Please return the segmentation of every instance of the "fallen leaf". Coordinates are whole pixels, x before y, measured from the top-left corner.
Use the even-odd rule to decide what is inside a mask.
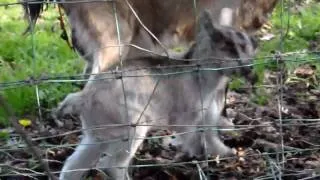
[[[18,123],[24,127],[27,127],[31,125],[31,120],[27,119],[21,119],[17,122],[20,122]]]
[[[295,68],[294,74],[298,77],[302,78],[306,78],[311,76],[314,75],[315,71],[315,67],[312,67],[308,65],[303,65],[305,66],[301,66],[296,69]]]

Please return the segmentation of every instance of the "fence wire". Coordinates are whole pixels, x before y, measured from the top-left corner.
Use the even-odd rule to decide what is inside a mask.
[[[59,75],[53,76],[39,76],[35,74],[29,77],[15,81],[0,82],[0,90],[5,91],[25,87],[34,87],[38,109],[38,118],[43,123],[46,119],[44,111],[52,111],[41,104],[40,91],[41,85],[59,83],[57,84],[78,82],[99,81],[117,79],[121,81],[123,94],[126,118],[129,122],[121,124],[105,124],[93,128],[70,130],[66,132],[59,132],[48,135],[39,135],[29,138],[44,152],[42,161],[63,165],[63,160],[50,159],[49,156],[62,149],[74,149],[79,143],[51,144],[47,142],[56,138],[63,139],[93,130],[107,130],[111,128],[128,128],[128,137],[99,142],[95,142],[81,145],[113,144],[119,142],[127,142],[130,151],[134,140],[155,140],[178,137],[198,132],[202,133],[201,140],[204,145],[205,157],[199,160],[176,162],[172,160],[167,160],[163,162],[153,163],[133,164],[128,167],[102,167],[79,169],[73,171],[86,171],[95,169],[102,173],[107,169],[116,168],[145,168],[160,167],[164,168],[192,166],[197,173],[199,179],[210,179],[205,167],[222,162],[230,162],[236,159],[237,163],[260,156],[265,160],[266,167],[263,173],[259,172],[254,179],[284,179],[288,177],[304,177],[300,179],[320,178],[319,168],[296,170],[288,169],[289,165],[296,157],[314,153],[319,159],[320,145],[300,138],[301,143],[308,144],[310,148],[290,147],[287,143],[286,131],[290,128],[320,128],[320,119],[313,119],[304,117],[291,119],[285,117],[284,111],[285,81],[284,76],[286,72],[284,63],[308,63],[320,61],[320,56],[309,58],[309,54],[319,54],[319,51],[297,52],[284,52],[284,42],[290,27],[290,10],[284,10],[293,5],[288,1],[280,0],[281,12],[280,21],[281,19],[280,43],[274,55],[251,59],[255,62],[241,66],[211,68],[210,66],[224,62],[235,61],[244,59],[232,59],[213,57],[206,57],[204,62],[200,59],[181,59],[169,57],[168,50],[161,42],[143,23],[128,1],[124,0],[140,24],[163,49],[165,56],[133,44],[123,43],[120,34],[120,27],[116,5],[114,0],[92,0],[56,1],[45,1],[41,2],[30,0],[28,4],[36,4],[40,3],[51,4],[105,2],[112,3],[118,39],[118,43],[103,48],[118,47],[119,51],[120,69],[103,72],[101,77],[89,80],[83,77],[93,74],[82,74],[63,76]],[[201,125],[161,124],[152,124],[140,123],[140,119],[149,105],[162,78],[174,75],[197,73],[199,77],[199,96],[201,100],[201,107],[192,112],[200,112],[202,120],[208,108],[204,107],[202,94],[201,73],[207,71],[218,71],[243,67],[274,64],[275,62],[278,68],[275,85],[257,85],[251,88],[256,89],[272,89],[276,92],[277,108],[276,117],[269,123],[236,124],[235,127],[227,126],[222,127],[206,124],[203,119]],[[208,157],[207,147],[204,134],[208,131],[216,130],[237,133],[259,130],[278,126],[280,135],[280,142],[268,142],[259,138],[253,143],[257,150],[249,149],[257,153],[243,155],[238,155],[231,157]],[[36,180],[39,176],[46,176],[45,172],[39,170],[38,161],[32,157],[28,159],[20,156],[19,152],[27,153],[28,145],[24,143],[17,132],[13,131],[10,135],[11,139],[0,147],[0,159],[7,162],[0,162],[0,178],[15,177],[24,177]],[[157,78],[157,82],[151,94],[138,119],[138,123],[132,124],[129,118],[129,108],[127,102],[127,88],[124,82],[125,78],[142,78],[151,77]],[[140,67],[129,69],[123,69],[123,57],[121,47],[131,47],[169,61],[198,61],[196,65],[175,65],[156,67]],[[158,129],[174,127],[197,127],[197,130],[161,135],[156,135],[145,137],[138,137],[135,129],[132,137],[129,127],[151,127]],[[33,26],[31,32],[32,60],[33,71],[36,72],[36,62],[35,31]],[[246,122],[256,122],[261,121],[263,117],[254,119],[244,114],[238,113],[238,118]],[[145,73],[144,70],[150,70],[154,68],[171,70],[167,73]],[[0,3],[0,7],[21,6],[23,2],[10,2],[8,3]],[[23,162],[33,164],[33,168],[27,168],[16,166],[9,161],[19,163]],[[260,152],[260,145],[273,148],[275,152]],[[159,122],[167,116],[149,120]],[[194,11],[197,12],[197,1],[193,0],[194,4]],[[53,174],[58,175],[60,170],[50,170]],[[288,21],[283,20],[286,12],[289,16]],[[131,72],[140,72],[133,75],[124,75]],[[92,54],[86,54],[82,57],[87,57]],[[275,133],[271,129],[270,134]],[[212,60],[209,64],[207,60]]]

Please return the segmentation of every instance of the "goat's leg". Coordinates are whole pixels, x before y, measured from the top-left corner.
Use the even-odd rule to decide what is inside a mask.
[[[211,104],[211,108],[207,112],[205,120],[206,120],[206,124],[212,125],[213,127],[208,130],[205,131],[205,137],[207,144],[207,153],[211,155],[217,155],[224,156],[228,155],[233,154],[233,152],[231,148],[225,145],[219,137],[218,135],[218,131],[219,125],[221,125],[225,123],[226,122],[221,122],[223,119],[222,115],[221,117],[221,112],[223,107],[223,103],[219,103],[214,100],[215,101]]]
[[[130,179],[128,172],[128,167],[132,158],[133,158],[137,150],[144,140],[149,129],[149,127],[145,126],[137,126],[139,127],[135,127],[135,137],[133,137],[133,132],[134,128],[131,128],[130,136],[129,141],[124,141],[118,142],[114,144],[110,144],[104,151],[106,154],[98,163],[97,168],[106,169],[107,173],[115,180],[121,180]]]
[[[229,87],[229,85],[230,84],[226,83],[225,88],[217,89],[217,93],[216,98],[219,98],[219,102],[223,102],[221,117],[218,121],[217,124],[219,127],[234,128],[234,124],[228,116],[227,111],[227,95]]]
[[[219,137],[218,135],[218,131],[216,130],[217,126],[218,125],[213,125],[216,126],[211,128],[213,129],[207,129],[203,131],[205,132],[198,132],[197,127],[187,128],[180,128],[180,130],[176,132],[179,133],[187,132],[186,134],[178,135],[176,137],[174,141],[173,139],[174,146],[181,147],[181,151],[185,154],[186,152],[189,157],[196,157],[200,155],[203,153],[207,152],[208,155],[218,155],[223,156],[231,154],[233,152],[232,149],[225,145]],[[204,147],[203,141],[200,140],[203,136],[205,139],[206,146]],[[181,154],[178,154],[176,158],[180,158]],[[206,148],[206,150],[203,149]]]
[[[177,132],[192,132],[190,133],[184,134],[178,137],[177,141],[181,141],[179,142],[182,143],[182,151],[187,152],[189,156],[196,156],[202,154],[203,152],[209,155],[218,155],[223,156],[228,155],[233,153],[232,149],[225,145],[219,137],[218,133],[219,129],[218,130],[219,126],[232,126],[233,124],[223,117],[221,116],[224,103],[224,96],[220,96],[215,98],[208,110],[205,113],[204,120],[203,124],[210,125],[203,132],[199,132],[196,126],[192,127],[187,127],[179,128]],[[200,122],[200,117],[195,117],[197,120],[197,122]],[[203,137],[205,142],[199,140]],[[203,143],[207,143],[205,147]]]
[[[95,41],[99,43],[99,47],[97,51],[95,51],[90,69],[92,74],[96,74],[110,70],[110,66],[112,66],[115,64],[119,64],[119,62],[126,59],[130,49],[130,47],[123,44],[131,44],[134,34],[134,27],[129,21],[113,11],[118,7],[114,4],[115,9],[111,8],[111,5],[108,13],[105,8],[103,10],[107,18],[97,19],[94,26],[99,33],[99,35]],[[94,75],[91,75],[88,83],[90,83],[90,80],[94,79]],[[115,3],[114,1],[110,3]]]
[[[85,135],[81,142],[77,147],[74,153],[69,157],[66,160],[59,177],[60,180],[80,180],[81,178],[85,173],[85,171],[91,168],[95,167],[95,166],[99,159],[101,152],[101,144],[99,144],[93,139],[88,136]]]
[[[78,91],[80,92],[71,93],[66,96],[66,97],[63,101],[59,103],[58,107],[53,111],[53,116],[57,118],[60,117],[62,117],[68,114],[77,114],[78,112],[78,107],[80,107],[82,102],[82,91]]]

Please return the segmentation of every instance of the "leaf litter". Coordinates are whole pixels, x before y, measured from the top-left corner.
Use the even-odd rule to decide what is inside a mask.
[[[244,90],[228,92],[226,109],[228,116],[235,124],[235,129],[229,133],[221,132],[220,136],[227,145],[235,149],[236,155],[228,158],[216,157],[208,157],[209,163],[204,163],[205,157],[188,157],[171,144],[172,138],[151,139],[145,140],[136,155],[132,163],[133,165],[160,164],[159,166],[130,168],[134,180],[154,180],[167,179],[171,180],[194,179],[199,179],[202,171],[208,175],[207,179],[251,179],[261,177],[275,177],[279,175],[277,171],[277,159],[284,157],[283,161],[282,178],[290,179],[312,178],[320,175],[320,89],[309,85],[314,83],[310,77],[315,76],[314,67],[307,65],[301,65],[292,74],[286,77],[282,88],[281,115],[279,111],[279,88],[274,84],[277,73],[270,71],[266,81],[268,86],[252,88],[243,86]],[[48,160],[52,172],[61,170],[64,161],[75,150],[70,147],[55,148],[66,144],[77,144],[81,136],[81,132],[70,133],[65,136],[56,136],[71,131],[79,130],[80,124],[77,117],[68,117],[63,120],[66,126],[58,127],[52,120],[41,122],[36,118],[29,117],[23,125],[33,139],[36,145],[50,147],[44,151],[43,158]],[[0,160],[3,164],[0,174],[8,179],[32,179],[28,176],[22,176],[23,173],[44,172],[31,155],[23,149],[24,144],[11,128],[9,138],[5,141],[1,140]],[[265,105],[260,105],[252,101],[252,93],[259,88],[264,88],[268,97]],[[155,136],[174,135],[174,133],[164,129],[158,129],[150,132],[147,136]],[[103,178],[103,173],[92,169],[86,176],[97,180]],[[46,179],[45,175],[34,175],[38,179]],[[4,176],[13,172],[18,175]],[[50,138],[41,139],[45,136],[53,136]],[[292,82],[293,76],[298,78]]]

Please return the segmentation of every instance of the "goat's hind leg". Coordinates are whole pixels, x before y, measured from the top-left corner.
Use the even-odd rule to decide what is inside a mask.
[[[94,167],[98,161],[101,153],[101,146],[103,146],[89,136],[84,136],[80,143],[75,150],[75,152],[69,157],[66,160],[59,178],[61,180],[80,180],[83,175],[84,175],[86,171]]]

